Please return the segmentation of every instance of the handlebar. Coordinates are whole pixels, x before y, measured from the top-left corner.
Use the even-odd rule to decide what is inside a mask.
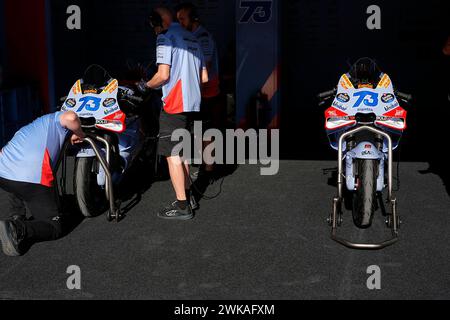
[[[411,94],[406,94],[399,91],[395,91],[397,92],[395,93],[397,97],[407,102],[410,102],[412,99],[413,98]]]
[[[144,99],[141,98],[136,96],[129,95],[125,95],[124,97],[123,95],[123,99],[129,100],[129,101],[134,103],[139,104],[143,103]]]
[[[331,89],[333,90],[326,91],[319,94],[317,96],[318,99],[323,100],[333,97],[336,94],[337,90],[335,89]]]
[[[325,104],[327,100],[335,96],[337,90],[335,87],[334,89],[327,91],[321,93],[317,95],[317,97],[319,101],[319,106],[321,107]]]

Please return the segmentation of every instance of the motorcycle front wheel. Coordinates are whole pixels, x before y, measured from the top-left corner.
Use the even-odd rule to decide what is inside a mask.
[[[100,187],[97,182],[97,175],[99,163],[96,158],[91,157],[89,158],[77,158],[75,165],[74,186],[75,194],[80,211],[86,217],[95,217],[100,215],[107,211],[108,205],[104,188]]]
[[[371,226],[376,206],[377,176],[378,164],[378,160],[367,160],[357,159],[358,177],[358,181],[356,190],[353,197],[353,219],[355,224],[358,228],[365,229]]]

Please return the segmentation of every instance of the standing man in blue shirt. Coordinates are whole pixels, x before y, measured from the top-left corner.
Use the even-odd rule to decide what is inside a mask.
[[[82,130],[80,121],[76,113],[70,111],[66,112],[57,112],[40,117],[30,124],[20,129],[6,146],[0,151],[0,188],[9,193],[9,208],[5,211],[11,216],[5,220],[0,220],[0,236],[3,252],[9,256],[21,256],[30,245],[36,242],[55,240],[61,237],[62,233],[61,221],[57,205],[55,192],[53,184],[55,179],[53,171],[57,162],[68,134],[72,133],[71,142],[73,144],[82,142],[85,136]],[[32,217],[27,219],[27,214]]]
[[[158,213],[159,218],[175,220],[188,220],[193,218],[196,204],[190,192],[189,167],[185,160],[173,150],[178,143],[171,141],[172,133],[178,129],[191,129],[192,115],[200,111],[201,97],[201,84],[208,82],[208,75],[200,44],[194,35],[186,30],[178,23],[174,22],[174,16],[171,10],[165,7],[158,7],[153,10],[151,17],[151,24],[157,36],[157,59],[158,71],[151,80],[140,84],[141,90],[149,89],[158,89],[162,87],[163,95],[162,99],[163,107],[160,118],[160,133],[158,153],[167,158],[170,176],[176,195],[176,200]]]

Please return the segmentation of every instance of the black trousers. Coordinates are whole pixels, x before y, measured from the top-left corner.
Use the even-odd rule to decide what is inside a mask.
[[[9,208],[6,208],[6,214],[10,216],[18,215],[24,217],[28,214],[29,218],[25,220],[26,236],[27,240],[37,242],[55,240],[61,237],[62,233],[62,228],[54,191],[55,189],[36,184],[12,181],[0,177],[0,187],[8,193],[9,199]]]

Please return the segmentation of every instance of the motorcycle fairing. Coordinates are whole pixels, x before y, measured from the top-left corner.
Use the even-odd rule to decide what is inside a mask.
[[[122,133],[126,128],[125,119],[126,121],[126,116],[121,110],[117,100],[118,88],[118,81],[115,79],[111,80],[107,86],[103,88],[100,88],[101,92],[99,93],[83,93],[81,88],[82,80],[80,79],[75,83],[70,91],[68,96],[61,109],[63,111],[74,111],[81,118],[95,118],[95,128],[118,133]]]
[[[377,88],[388,88],[392,87],[392,82],[390,78],[387,74],[383,74],[380,81],[377,86]]]
[[[368,114],[372,113],[376,115],[375,125],[385,130],[393,133],[399,135],[406,129],[406,123],[407,111],[402,108],[394,94],[394,90],[391,79],[387,74],[383,74],[380,81],[375,89],[365,88],[358,89],[354,87],[346,74],[343,74],[339,81],[337,93],[330,107],[325,112],[325,126],[332,148],[337,149],[337,140],[340,132],[343,132],[357,123],[355,118],[356,114]]]
[[[407,112],[400,106],[399,102],[395,96],[392,82],[387,74],[384,75],[375,89],[367,88],[354,88],[345,73],[340,79],[336,96],[330,108],[325,111],[325,116],[326,122],[325,126],[327,130],[335,130],[342,127],[354,124],[351,120],[358,113],[374,113],[379,117],[376,124],[389,126],[388,120],[395,118],[399,118],[403,119],[405,123],[405,127],[391,126],[394,129],[403,131],[406,127],[406,121]]]
[[[369,142],[360,142],[356,147],[346,153],[352,158],[355,159],[378,160],[384,157],[383,153],[376,148],[376,146]]]

